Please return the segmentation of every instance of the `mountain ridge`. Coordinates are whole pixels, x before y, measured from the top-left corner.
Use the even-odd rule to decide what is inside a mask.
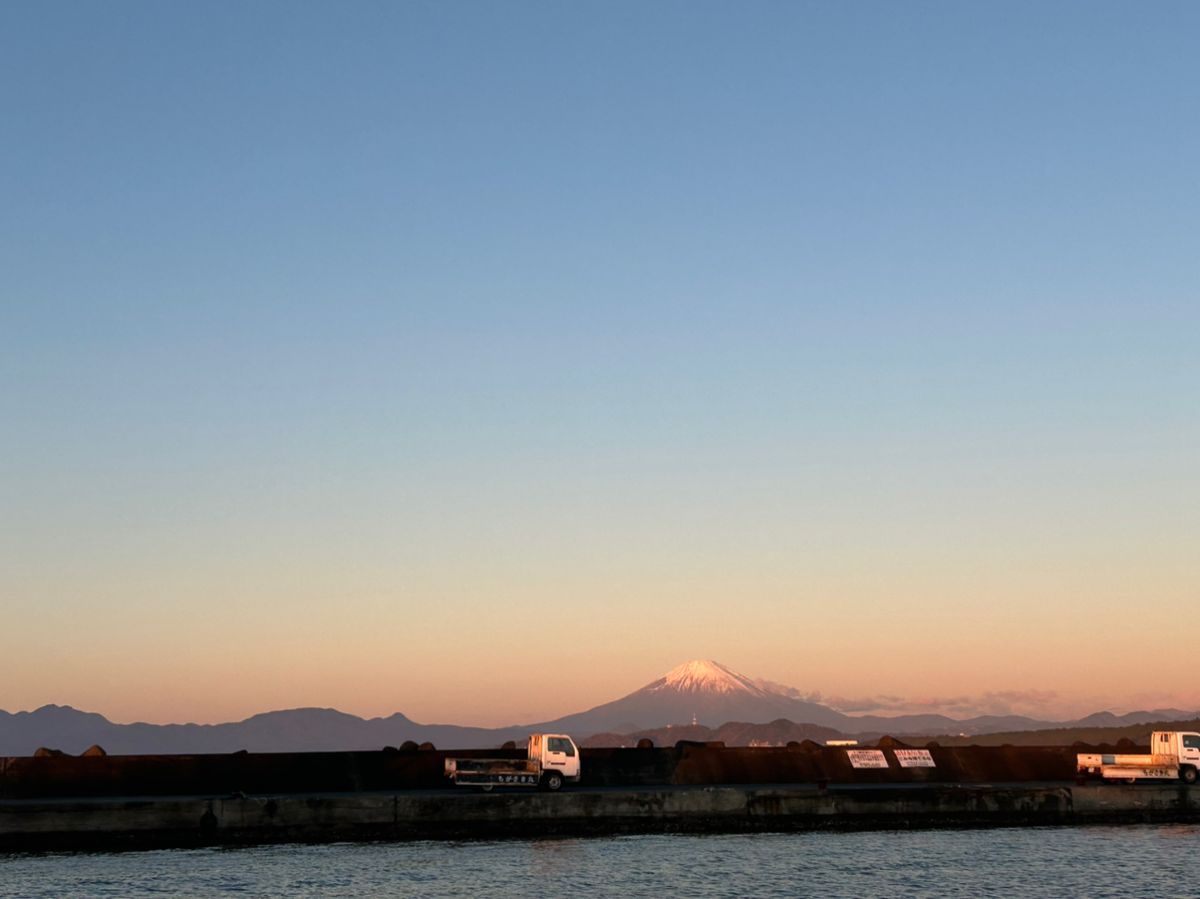
[[[1104,710],[1073,721],[1045,721],[1017,715],[986,715],[960,720],[937,714],[899,715],[850,715],[802,697],[798,690],[750,678],[712,660],[690,660],[627,695],[583,711],[542,722],[496,728],[417,723],[400,712],[366,719],[331,708],[304,707],[256,713],[241,721],[210,724],[116,724],[100,714],[51,703],[32,711],[0,712],[0,756],[29,755],[43,745],[75,754],[94,744],[113,754],[185,754],[234,752],[376,750],[408,741],[429,742],[444,748],[491,748],[534,732],[566,732],[587,743],[596,734],[620,736],[690,724],[715,730],[731,724],[760,725],[777,722],[839,736],[874,735],[968,736],[972,734],[1031,731],[1075,727],[1116,727],[1199,717],[1200,713],[1173,709],[1141,710],[1120,715]]]

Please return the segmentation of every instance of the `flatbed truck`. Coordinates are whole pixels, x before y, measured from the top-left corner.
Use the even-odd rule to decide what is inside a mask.
[[[581,765],[579,748],[570,736],[559,734],[532,734],[528,740],[526,759],[446,758],[444,764],[445,775],[456,785],[479,787],[488,792],[495,787],[534,787],[550,791],[558,791],[566,783],[580,781]]]
[[[1147,754],[1127,754],[1081,753],[1077,755],[1077,772],[1082,776],[1097,776],[1109,780],[1122,780],[1131,784],[1141,780],[1180,780],[1188,784],[1195,784],[1200,770],[1200,732],[1156,731],[1151,734],[1151,752]]]

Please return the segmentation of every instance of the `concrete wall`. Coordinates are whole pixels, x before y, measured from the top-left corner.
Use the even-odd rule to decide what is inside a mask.
[[[204,799],[0,801],[0,851],[94,848],[136,848],[367,839],[485,838],[671,832],[789,831],[823,829],[928,828],[1138,822],[1200,822],[1200,787],[1102,785],[1063,787],[759,788],[733,786],[665,789],[490,793],[458,792],[288,796]]]

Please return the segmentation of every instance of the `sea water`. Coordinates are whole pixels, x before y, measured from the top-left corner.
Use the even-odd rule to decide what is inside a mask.
[[[499,897],[640,896],[723,897],[775,896],[1152,897],[1200,895],[1200,826],[1144,826],[687,836],[661,836],[473,842],[354,843],[108,853],[0,854],[0,897],[177,896],[327,897],[332,896]]]

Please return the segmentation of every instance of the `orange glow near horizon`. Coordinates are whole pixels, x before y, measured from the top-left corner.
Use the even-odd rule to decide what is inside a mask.
[[[1190,657],[1169,653],[1152,667],[1138,647],[1153,647],[1165,639],[1158,622],[1146,617],[1112,625],[1134,595],[1112,570],[1095,569],[1088,580],[1027,565],[1025,581],[937,579],[917,566],[876,567],[872,578],[828,572],[821,581],[762,571],[752,583],[706,576],[655,583],[656,602],[643,601],[619,577],[594,585],[590,596],[563,577],[497,598],[502,617],[446,617],[454,602],[415,608],[389,595],[365,591],[330,602],[315,589],[280,615],[283,599],[141,607],[135,617],[115,620],[102,611],[78,610],[71,633],[26,626],[19,641],[6,637],[0,675],[6,685],[3,707],[12,712],[54,702],[100,713],[115,721],[216,723],[277,709],[319,705],[370,718],[400,712],[420,722],[499,726],[551,719],[625,696],[689,657],[713,658],[744,673],[841,701],[888,697],[897,710],[999,707],[1041,718],[1147,706],[1200,707],[1200,696],[1188,692]],[[570,629],[549,622],[527,625],[561,590],[577,603]],[[1188,598],[1164,578],[1156,592],[1166,608]],[[1085,596],[1096,615],[1080,617],[1061,595]],[[751,594],[753,603],[726,599]]]

